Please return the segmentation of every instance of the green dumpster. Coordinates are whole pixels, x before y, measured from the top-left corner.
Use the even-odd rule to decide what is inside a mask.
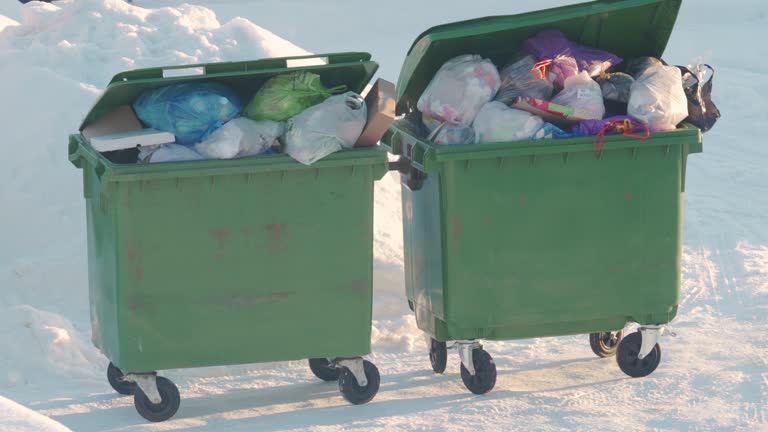
[[[165,378],[155,378],[156,370],[306,359],[317,376],[326,380],[338,379],[342,394],[352,403],[366,403],[378,391],[379,375],[374,365],[360,357],[371,352],[373,185],[387,171],[387,155],[383,148],[354,149],[337,153],[306,167],[283,153],[233,160],[212,160],[150,164],[120,164],[93,149],[82,133],[69,136],[69,160],[83,171],[83,192],[86,200],[89,279],[93,341],[111,361],[107,378],[118,392],[135,395],[136,409],[149,420],[163,420],[173,415],[179,403],[176,387]],[[344,85],[360,93],[379,67],[366,52],[322,55],[322,65],[290,67],[290,63],[306,64],[307,58],[281,58],[129,71],[114,77],[85,120],[80,130],[121,105],[131,103],[142,91],[174,83],[206,80],[223,83],[236,90],[244,102],[269,78],[289,70],[308,70],[319,74],[326,86]],[[189,76],[176,70],[186,68],[203,74]]]
[[[682,204],[687,156],[702,151],[701,131],[686,124],[671,132],[653,133],[647,141],[607,135],[600,155],[593,150],[593,137],[471,145],[441,146],[416,138],[394,124],[382,141],[401,157],[405,273],[407,297],[420,329],[431,335],[430,359],[435,373],[445,370],[446,341],[454,341],[462,359],[461,375],[470,391],[483,394],[495,385],[496,370],[492,359],[479,343],[479,339],[502,340],[588,333],[593,351],[603,357],[616,354],[621,370],[632,376],[645,376],[655,369],[661,356],[656,340],[678,311],[680,279]],[[408,52],[397,85],[398,115],[411,112],[431,78],[444,62],[460,54],[478,54],[500,65],[514,56],[524,41],[543,29],[558,28],[573,41],[612,52],[626,59],[641,56],[661,56],[672,31],[681,0],[605,0],[510,16],[489,17],[437,26],[421,34]],[[628,322],[640,323],[640,331],[622,338],[622,329]]]

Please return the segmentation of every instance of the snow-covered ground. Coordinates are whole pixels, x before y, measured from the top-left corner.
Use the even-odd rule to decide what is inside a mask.
[[[764,165],[768,165],[768,149],[761,141],[768,120],[768,51],[762,46],[768,35],[768,4],[763,0],[691,0],[685,1],[665,57],[673,63],[687,63],[700,56],[716,67],[715,97],[724,117],[705,138],[705,152],[689,158],[685,199],[683,282],[680,312],[673,326],[679,337],[662,340],[663,361],[653,376],[639,380],[627,379],[612,360],[595,359],[584,335],[485,344],[496,360],[499,376],[495,390],[481,398],[467,393],[458,376],[459,360],[452,354],[445,376],[431,374],[423,340],[403,300],[399,181],[391,174],[377,184],[373,358],[383,375],[380,393],[369,405],[349,406],[338,394],[336,385],[318,382],[303,362],[238,366],[163,372],[181,387],[182,405],[173,421],[148,425],[134,410],[131,398],[116,396],[103,377],[107,361],[90,343],[84,221],[81,174],[66,161],[66,135],[75,130],[105,83],[115,72],[140,67],[340,51],[367,50],[381,63],[380,76],[395,81],[406,50],[421,31],[435,24],[473,17],[521,12],[568,3],[564,1],[528,1],[478,0],[471,2],[417,1],[199,0],[196,7],[174,0],[135,0],[134,7],[120,0],[92,0],[21,4],[10,0],[0,3],[0,127],[4,137],[0,166],[0,431],[218,430],[404,430],[768,430],[768,186]]]

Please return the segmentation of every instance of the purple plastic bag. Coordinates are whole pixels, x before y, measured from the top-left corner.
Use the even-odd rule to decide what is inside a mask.
[[[582,71],[586,71],[593,77],[597,76],[606,71],[613,66],[622,62],[621,58],[608,52],[588,47],[569,41],[561,31],[556,29],[542,31],[524,43],[523,50],[541,60],[549,60],[553,61],[548,67],[548,78],[562,88],[567,77],[576,75]]]
[[[650,137],[651,130],[646,126],[635,120],[627,116],[615,116],[597,120],[585,120],[578,123],[571,131],[576,135],[594,135],[595,139],[593,143],[596,153],[599,155],[602,149],[604,136],[607,134],[621,134],[627,137],[644,140]]]
[[[638,122],[634,121],[628,116],[614,116],[596,120],[583,120],[573,127],[573,132],[582,135],[597,135],[601,133],[606,126],[613,122],[618,122],[622,123],[626,120],[630,120],[635,124],[639,124]]]

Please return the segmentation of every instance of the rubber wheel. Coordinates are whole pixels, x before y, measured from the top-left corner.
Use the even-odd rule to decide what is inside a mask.
[[[440,374],[444,373],[447,363],[447,353],[446,342],[441,342],[434,340],[436,339],[431,338],[430,350],[429,351],[429,356],[432,368],[435,373]]]
[[[309,366],[314,375],[320,379],[324,381],[335,381],[339,379],[340,372],[339,368],[332,367],[327,359],[323,358],[310,358],[309,361]]]
[[[657,343],[649,354],[641,360],[637,357],[640,351],[642,339],[642,334],[638,331],[624,337],[619,344],[616,357],[619,368],[627,375],[634,378],[644,377],[650,374],[656,369],[660,362],[661,358],[661,351],[660,347]]]
[[[364,372],[368,381],[366,386],[360,386],[351,371],[347,368],[343,368],[339,377],[338,383],[340,392],[347,401],[353,404],[357,405],[366,403],[372,400],[378,392],[380,385],[380,375],[378,370],[375,365],[365,359],[364,364]]]
[[[107,375],[108,381],[112,388],[118,393],[124,395],[133,395],[137,387],[135,383],[127,381],[123,381],[122,378],[125,374],[118,368],[114,364],[110,362],[107,371]]]
[[[461,368],[461,377],[466,387],[473,393],[479,395],[487,393],[495,386],[497,374],[495,363],[489,353],[482,349],[475,349],[473,352],[473,362],[476,374],[472,376],[462,363]]]
[[[589,341],[592,351],[599,357],[604,358],[614,356],[618,350],[618,346],[623,336],[623,330],[619,330],[618,332],[601,332],[589,334]]]
[[[152,403],[142,390],[137,386],[134,396],[134,405],[139,414],[146,419],[153,422],[159,422],[167,420],[173,416],[177,411],[180,405],[180,396],[177,387],[169,379],[162,377],[157,377],[156,380],[159,393],[161,397],[161,402],[157,404]]]

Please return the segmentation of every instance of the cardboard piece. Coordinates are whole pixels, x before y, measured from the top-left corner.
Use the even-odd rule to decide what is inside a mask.
[[[367,123],[356,143],[354,147],[370,147],[374,146],[378,143],[394,120],[395,116],[395,84],[382,79],[378,79],[373,85],[365,98],[365,102],[367,107]]]
[[[171,143],[175,141],[175,136],[170,133],[144,128],[130,105],[121,105],[111,112],[105,115],[82,129],[82,134],[96,150],[103,153],[134,148],[138,146],[145,146]]]
[[[104,152],[128,149],[140,146],[149,146],[172,143],[176,141],[174,134],[163,132],[150,128],[142,129],[97,136],[91,138],[90,142],[93,148],[100,152]]]
[[[136,130],[144,129],[144,127],[138,119],[130,105],[121,105],[111,112],[105,115],[96,121],[84,127],[81,131],[84,137],[90,140],[94,137]]]

